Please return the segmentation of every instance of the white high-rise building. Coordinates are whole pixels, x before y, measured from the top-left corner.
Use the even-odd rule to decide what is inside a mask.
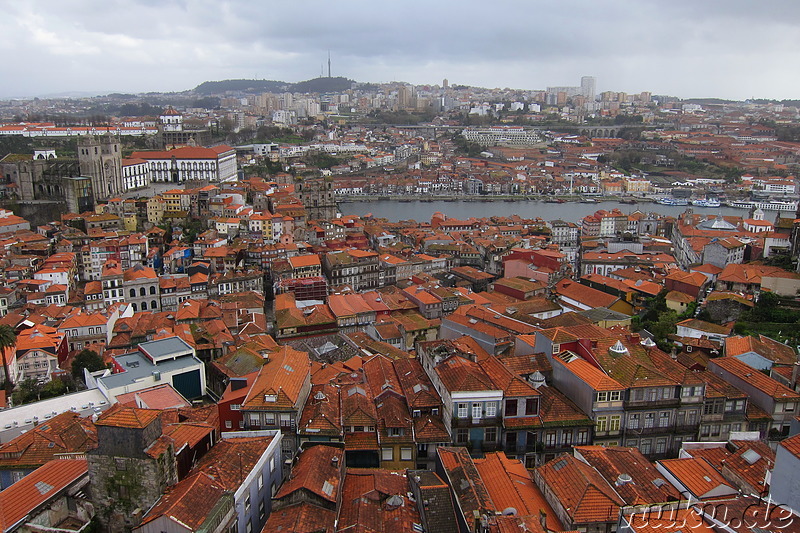
[[[581,94],[589,100],[593,101],[595,98],[596,79],[592,76],[585,76],[581,78]]]

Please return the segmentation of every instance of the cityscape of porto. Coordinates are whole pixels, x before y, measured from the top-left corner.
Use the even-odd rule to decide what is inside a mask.
[[[422,3],[191,1],[71,2],[2,2],[0,105],[0,533],[800,533],[800,74],[796,71],[800,2],[582,1],[553,3],[450,1]]]

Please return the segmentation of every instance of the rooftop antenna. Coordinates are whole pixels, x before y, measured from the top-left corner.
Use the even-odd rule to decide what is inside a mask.
[[[331,66],[330,49],[328,52],[328,78],[332,77],[331,76]]]

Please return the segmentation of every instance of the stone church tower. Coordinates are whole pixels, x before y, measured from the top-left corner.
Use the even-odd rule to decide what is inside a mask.
[[[177,467],[173,442],[162,434],[161,411],[124,407],[117,404],[101,415],[96,421],[98,446],[86,453],[90,480],[92,499],[102,531],[115,532],[129,531],[140,523],[144,514],[161,496],[166,489],[178,481]]]
[[[331,180],[321,179],[304,179],[295,182],[295,191],[305,208],[307,220],[330,220],[335,219],[338,211],[338,207],[334,198],[333,184]]]
[[[120,194],[124,192],[122,177],[122,157],[120,140],[110,134],[98,138],[90,135],[78,137],[78,156],[81,175],[91,178],[91,184],[95,202],[99,202]]]

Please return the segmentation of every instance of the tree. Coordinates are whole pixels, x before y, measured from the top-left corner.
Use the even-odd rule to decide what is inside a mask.
[[[41,386],[39,393],[40,398],[43,399],[59,396],[65,394],[68,390],[67,384],[60,379],[54,379]]]
[[[673,311],[671,311],[662,312],[656,321],[650,326],[649,330],[656,338],[659,346],[668,345],[668,335],[676,333],[676,324],[678,320],[677,314]]]
[[[16,345],[16,332],[8,325],[0,325],[0,354],[2,354],[4,375],[4,388],[8,393],[13,387],[13,382],[10,376],[8,362],[9,357],[6,352],[12,351]]]
[[[77,379],[83,379],[84,374],[83,369],[86,368],[91,372],[105,369],[106,367],[101,357],[95,352],[88,349],[84,349],[75,356],[72,363],[72,376]]]
[[[17,388],[12,395],[13,405],[20,405],[40,400],[39,393],[40,395],[41,386],[35,379],[27,378],[18,384]]]

